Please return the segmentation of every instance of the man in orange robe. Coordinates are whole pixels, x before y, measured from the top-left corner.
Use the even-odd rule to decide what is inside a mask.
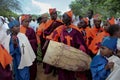
[[[104,37],[109,36],[108,29],[110,25],[107,21],[104,25],[104,31],[100,33],[94,38],[89,46],[89,48],[92,52],[92,53],[96,55],[98,51],[100,44],[102,41]]]
[[[48,46],[44,47],[42,46],[44,46],[46,41],[47,41],[46,38],[46,36],[49,36],[58,26],[63,25],[62,21],[57,19],[57,13],[56,8],[51,8],[50,7],[49,12],[51,19],[49,20],[45,23],[45,27],[43,32],[40,37],[41,41],[42,55],[44,57],[47,47]],[[51,67],[52,68],[50,65],[44,64],[43,65],[44,69],[45,67],[45,74],[48,74],[52,72],[52,71]],[[48,45],[48,44],[47,43],[47,45]]]
[[[94,26],[95,27],[91,28],[90,33],[88,37],[89,41],[88,43],[88,47],[90,45],[92,40],[100,33],[104,30],[101,26],[101,15],[97,14],[95,15],[94,16]]]
[[[44,30],[41,35],[40,37],[41,41],[41,47],[43,48],[44,44],[46,40],[46,36],[49,36],[54,30],[55,29],[59,26],[63,24],[60,20],[57,19],[57,13],[56,8],[51,8],[50,7],[49,12],[51,19],[46,22],[45,25]],[[42,50],[43,56],[44,56],[46,49],[43,49]]]
[[[64,42],[63,43],[71,46],[81,50],[85,52],[87,52],[87,48],[82,35],[77,28],[77,27],[72,24],[72,11],[67,11],[69,12],[64,13],[63,18],[64,25],[62,25],[55,29],[51,35],[46,38],[60,42]],[[57,69],[58,71],[58,80],[74,80],[76,79],[75,72],[66,70],[64,69],[59,68]],[[85,74],[79,74],[79,78],[80,77],[84,80],[86,80]]]
[[[90,33],[90,27],[87,26],[87,22],[83,19],[79,22],[79,26],[77,27],[81,27],[79,29],[82,34],[86,44],[87,46],[89,41],[88,40],[88,36]]]

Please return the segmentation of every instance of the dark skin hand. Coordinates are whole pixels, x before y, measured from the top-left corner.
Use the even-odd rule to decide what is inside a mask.
[[[111,69],[114,67],[114,62],[108,62],[105,67],[106,70]]]

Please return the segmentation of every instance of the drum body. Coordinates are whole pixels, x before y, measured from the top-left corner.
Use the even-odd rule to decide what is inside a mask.
[[[79,71],[80,68],[84,68],[85,70],[89,69],[91,60],[90,56],[85,53],[82,51],[73,47],[67,45],[62,43],[56,42],[51,40],[49,44],[45,55],[43,61],[44,62],[53,66],[68,70],[73,71]]]

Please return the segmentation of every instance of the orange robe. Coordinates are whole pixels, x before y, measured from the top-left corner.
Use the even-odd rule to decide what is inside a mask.
[[[10,65],[8,65],[12,63],[12,57],[0,43],[0,80],[13,80],[12,77],[12,71],[10,69]]]
[[[65,25],[62,25],[58,27],[53,31],[55,32],[53,33],[52,31],[51,35],[47,36],[46,38],[51,40],[51,39],[55,41],[58,41],[58,36],[59,38],[62,31],[65,27]],[[73,24],[72,23],[69,27],[73,28],[79,31],[80,32],[79,28]],[[54,34],[56,31],[58,33]]]
[[[109,35],[110,34],[105,31],[104,31],[100,33],[94,38],[89,46],[89,48],[92,52],[93,54],[97,54],[100,44],[102,41],[104,37],[109,36]]]
[[[86,44],[87,45],[88,45],[88,41],[89,43],[88,38],[88,37],[90,33],[90,29],[92,28],[89,27],[84,28],[86,29],[82,28],[79,29],[83,36],[84,40]]]
[[[102,27],[98,28],[97,29],[94,25],[94,27],[90,29],[90,34],[88,35],[88,39],[89,43],[88,41],[88,46],[89,46],[94,38],[100,33],[104,31],[104,29]]]
[[[5,70],[6,66],[12,63],[12,57],[2,45],[0,45],[0,63]]]
[[[40,40],[40,36],[43,35],[41,34],[45,32],[44,31],[46,28],[46,23],[41,23],[39,26],[37,31],[36,32],[37,39],[38,43],[42,42]],[[45,38],[44,34],[43,37]]]
[[[63,24],[61,20],[55,20],[55,21],[50,19],[50,20],[47,21],[45,27],[44,31],[44,35],[45,37],[51,34],[58,26],[63,25]]]
[[[40,43],[43,55],[43,57],[46,51],[47,47],[46,45],[46,48],[43,49],[44,46],[46,41],[47,41],[46,38],[46,36],[48,36],[59,26],[64,24],[59,20],[53,20],[51,19],[49,20],[44,24],[41,24],[42,28],[41,26],[41,30],[38,31],[39,38],[41,42],[42,43]]]

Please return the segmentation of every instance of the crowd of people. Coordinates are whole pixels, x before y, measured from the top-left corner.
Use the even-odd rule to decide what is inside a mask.
[[[104,21],[102,21],[102,16],[99,14],[94,14],[92,10],[89,10],[86,17],[79,16],[77,21],[73,16],[73,12],[71,10],[66,12],[62,15],[62,18],[58,18],[56,8],[50,8],[49,11],[50,19],[47,13],[43,14],[37,19],[33,19],[31,15],[27,14],[23,14],[18,17],[20,18],[14,19],[16,18],[12,17],[8,20],[8,19],[2,16],[0,16],[0,80],[37,80],[37,76],[43,77],[41,75],[37,74],[38,70],[39,69],[43,69],[44,70],[43,74],[48,75],[52,73],[53,78],[57,76],[57,80],[118,80],[120,79],[119,75],[120,71],[120,18],[115,19],[114,17],[109,18]],[[60,42],[78,49],[84,52],[91,57],[92,61],[91,60],[90,68],[89,70],[81,69],[81,71],[72,71],[56,67],[43,62],[42,61],[45,55],[50,40]],[[37,68],[38,64],[39,65],[43,66],[40,68]]]

